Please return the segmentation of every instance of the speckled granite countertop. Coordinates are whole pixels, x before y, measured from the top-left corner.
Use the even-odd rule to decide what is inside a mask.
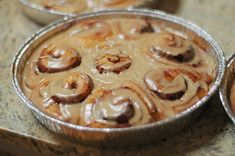
[[[133,148],[113,150],[101,149],[94,148],[76,144],[60,137],[48,131],[37,122],[29,110],[23,105],[15,94],[11,84],[10,73],[10,65],[15,54],[22,43],[41,27],[23,15],[20,7],[16,0],[0,0],[0,89],[0,141],[11,143],[20,147],[36,151],[40,153],[52,156],[55,155],[91,155],[131,155],[135,156],[146,155],[156,155],[160,156],[175,155],[187,155],[191,156],[200,155],[227,155],[225,156],[235,155],[235,130],[233,124],[226,115],[220,103],[217,94],[210,100],[203,115],[193,124],[188,128],[174,136],[155,145],[151,145],[140,148]],[[159,8],[187,19],[195,23],[204,29],[214,37],[223,47],[227,58],[235,49],[235,0],[160,0]]]

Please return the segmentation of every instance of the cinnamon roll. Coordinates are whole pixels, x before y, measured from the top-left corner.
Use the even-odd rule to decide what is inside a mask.
[[[43,80],[43,75],[39,70],[37,64],[37,62],[31,62],[26,70],[26,74],[27,73],[24,77],[24,80],[26,88],[31,89],[33,89],[37,84]]]
[[[118,38],[126,40],[131,40],[138,39],[138,35],[140,34],[147,33],[153,33],[155,31],[150,22],[146,20],[134,20],[130,23],[128,20],[124,20],[122,21],[117,21],[113,23],[114,31],[114,35],[115,33],[118,37]]]
[[[199,73],[195,72],[188,71],[183,69],[165,68],[161,68],[157,69],[154,69],[150,71],[145,75],[144,80],[145,84],[150,91],[154,93],[157,97],[163,101],[164,101],[164,104],[172,107],[177,109],[178,106],[182,107],[182,109],[185,109],[191,105],[190,102],[194,97],[199,98],[203,97],[205,95],[208,90],[207,85],[205,81]]]
[[[70,36],[74,38],[81,44],[88,48],[95,46],[100,42],[103,41],[105,41],[107,38],[112,36],[112,30],[110,24],[106,22],[99,20],[90,20],[92,21],[87,21],[81,22],[78,26],[78,27],[73,28],[69,33]]]
[[[62,115],[61,113],[59,104],[58,104],[50,98],[49,91],[50,93],[50,81],[49,79],[45,79],[36,85],[32,92],[31,97],[30,97],[33,102],[40,107],[46,112],[51,115],[57,118],[62,119]]]
[[[101,95],[97,98],[90,104],[85,105],[81,112],[82,116],[86,116],[85,121],[84,121],[87,125],[92,127],[98,123],[105,125],[109,127],[116,127],[131,126],[149,123],[158,120],[158,112],[156,107],[154,103],[150,97],[136,84],[132,82],[127,82],[116,89],[110,90],[102,90]],[[89,117],[85,115],[89,113]]]
[[[129,68],[131,64],[132,60],[127,56],[123,54],[113,55],[115,54],[106,54],[102,56],[97,58],[95,62],[96,68],[99,72],[100,74],[104,73],[111,72],[118,74],[123,71]]]
[[[55,82],[51,79],[46,79],[42,81],[34,88],[34,89],[31,96],[32,101],[36,104],[40,107],[47,113],[52,116],[64,121],[76,124],[80,123],[79,122],[80,117],[79,114],[74,113],[72,116],[72,112],[70,113],[67,109],[68,104],[65,104],[55,101],[52,96],[53,96],[53,92],[55,88],[53,88],[53,83]],[[42,104],[40,105],[37,104]]]
[[[167,32],[165,33],[160,34],[155,39],[151,41],[149,49],[154,56],[156,55],[156,57],[162,57],[167,59],[173,61],[180,63],[187,62],[193,59],[194,57],[194,51],[193,44],[189,41],[179,36],[172,33]]]
[[[159,61],[163,63],[168,65],[172,64],[177,66],[181,66],[183,63],[185,67],[195,68],[193,69],[195,69],[211,71],[210,65],[211,63],[211,59],[206,52],[201,49],[201,48],[197,46],[191,41],[179,35],[169,32],[161,32],[157,34],[150,34],[148,40],[145,41],[143,51],[152,58],[157,61]]]
[[[75,72],[68,75],[63,75],[60,80],[56,81],[53,81],[51,85],[52,85],[53,89],[51,92],[51,98],[58,103],[67,104],[71,104],[81,102],[91,93],[93,87],[93,83],[90,77],[87,75],[83,73],[77,72]]]
[[[32,97],[36,99],[43,100],[43,103],[50,101],[51,102],[52,101],[58,104],[72,104],[76,103],[81,102],[90,94],[93,88],[93,83],[90,77],[87,75],[83,73],[77,72],[72,72],[74,73],[64,74],[66,75],[61,75],[58,77],[53,76],[49,78],[38,84],[37,88],[33,90],[33,92]]]
[[[52,45],[50,45],[43,49],[38,59],[38,63],[37,63],[39,71],[45,73],[52,73],[64,71],[75,67],[79,65],[81,61],[81,58],[77,51],[71,48],[65,47],[59,48],[61,47],[55,47],[57,46],[50,44]]]

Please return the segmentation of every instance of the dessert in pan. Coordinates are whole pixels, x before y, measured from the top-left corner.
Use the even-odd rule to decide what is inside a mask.
[[[48,10],[52,10],[61,12],[66,13],[73,13],[78,14],[84,12],[99,10],[103,9],[107,9],[128,8],[132,7],[139,6],[150,0],[30,0],[30,2],[32,2],[41,6]]]
[[[192,106],[208,93],[215,78],[216,67],[215,62],[211,55],[201,46],[184,33],[176,30],[159,22],[158,20],[142,18],[124,17],[111,18],[111,17],[92,19],[85,19],[78,22],[74,22],[72,26],[46,40],[34,50],[26,62],[23,73],[22,83],[24,92],[28,98],[44,112],[55,118],[77,125],[88,127],[101,128],[118,128],[142,125],[159,121],[174,116]]]

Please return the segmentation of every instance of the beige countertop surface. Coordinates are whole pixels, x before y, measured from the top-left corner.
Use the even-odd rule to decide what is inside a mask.
[[[0,148],[7,148],[3,145],[9,144],[16,149],[23,149],[35,152],[41,155],[47,155],[51,156],[56,155],[64,155],[68,156],[79,155],[109,155],[113,156],[120,155],[138,156],[143,155],[156,155],[161,156],[180,155],[194,156],[198,155],[213,156],[222,155],[226,156],[235,155],[235,127],[227,116],[222,106],[217,93],[209,102],[207,106],[200,118],[189,127],[174,136],[162,141],[159,143],[137,148],[115,149],[109,149],[89,147],[73,142],[67,140],[45,129],[34,117],[30,111],[19,99],[16,95],[11,84],[10,67],[12,61],[15,54],[21,45],[29,37],[42,27],[24,16],[20,6],[16,0],[0,0],[0,89]],[[226,57],[232,54],[235,49],[235,0],[159,0],[159,9],[163,10],[184,18],[196,24],[207,31],[220,43],[224,50]],[[4,149],[11,152],[14,149]]]

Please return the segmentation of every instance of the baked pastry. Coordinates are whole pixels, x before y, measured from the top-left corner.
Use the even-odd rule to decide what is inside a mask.
[[[149,0],[30,0],[30,1],[43,7],[48,10],[52,10],[61,12],[66,13],[73,13],[78,14],[83,12],[87,12],[105,9],[129,8],[129,7],[138,6]]]
[[[184,33],[164,25],[153,19],[136,19],[133,17],[119,17],[115,18],[108,17],[101,19],[89,19],[74,23],[70,27],[46,40],[33,51],[24,68],[22,84],[27,97],[44,112],[60,120],[78,125],[92,127],[101,128],[106,127],[111,128],[137,126],[159,121],[173,116],[185,110],[193,105],[207,94],[215,77],[215,66],[209,52],[205,51],[202,46]]]

